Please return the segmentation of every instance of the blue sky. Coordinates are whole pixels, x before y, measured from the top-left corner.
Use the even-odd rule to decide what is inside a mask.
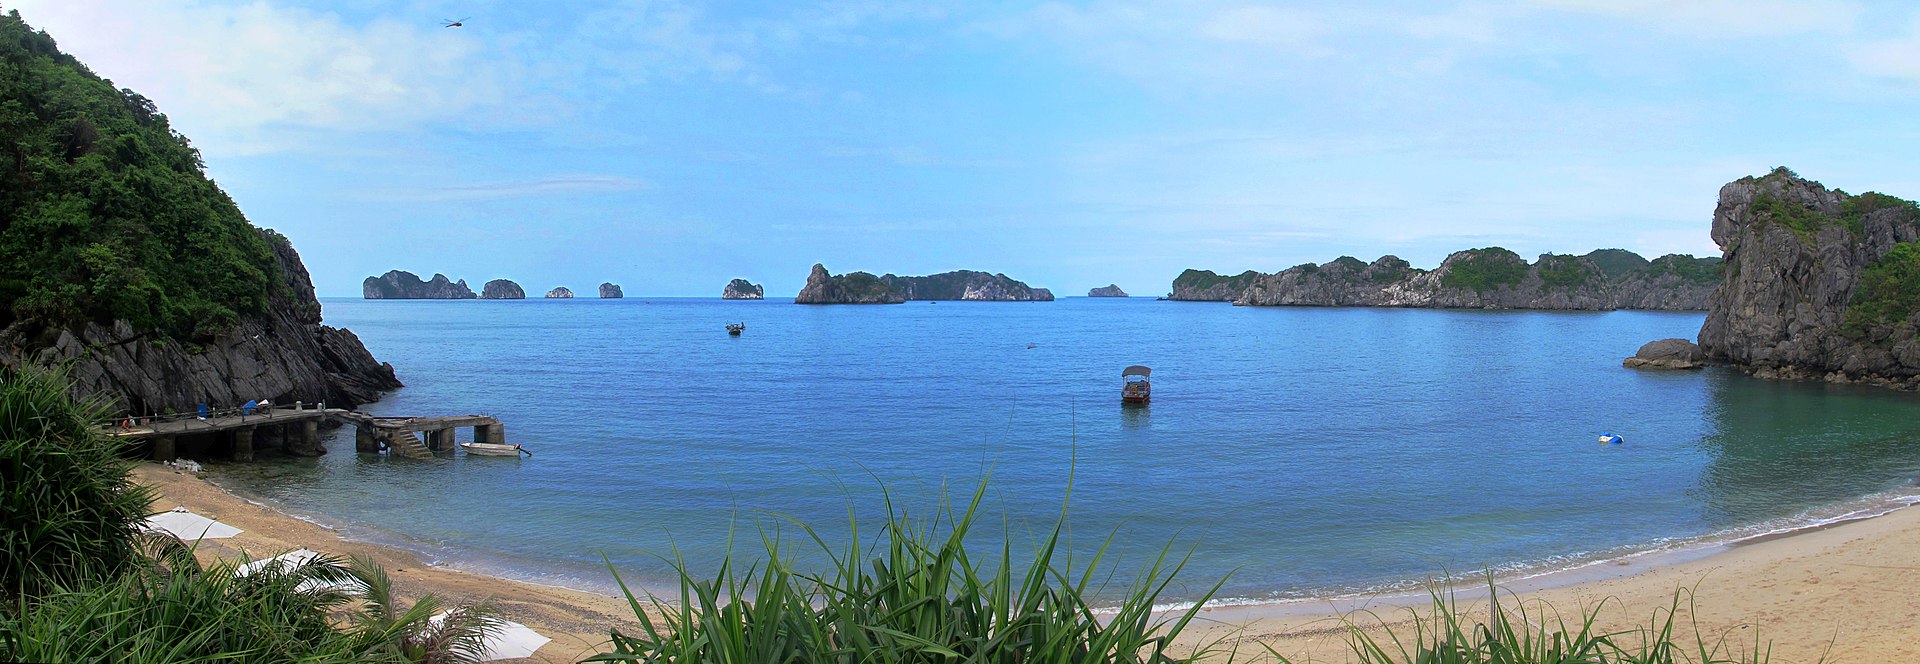
[[[1716,253],[1707,232],[1719,185],[1781,164],[1842,189],[1920,195],[1920,6],[1840,0],[1554,0],[1450,3],[1008,2],[682,2],[2,0],[105,76],[150,96],[203,151],[210,171],[255,222],[290,235],[324,296],[356,296],[361,278],[396,268],[468,279],[513,278],[531,291],[619,282],[630,294],[715,296],[730,277],[751,278],[777,297],[796,292],[815,261],[832,269],[921,274],[962,268],[999,271],[1066,295],[1115,281],[1133,294],[1161,294],[1181,268],[1275,271],[1302,262],[1392,253],[1429,268],[1454,249],[1500,244],[1526,255],[1619,246],[1645,253]]]

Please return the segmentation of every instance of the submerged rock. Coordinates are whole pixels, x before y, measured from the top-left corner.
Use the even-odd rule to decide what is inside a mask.
[[[1130,297],[1127,293],[1115,284],[1108,285],[1110,286],[1094,288],[1088,292],[1088,297],[1112,297],[1121,298]]]
[[[623,291],[619,285],[608,282],[604,282],[598,286],[598,293],[600,298],[623,298]]]
[[[755,300],[764,299],[764,288],[760,285],[752,283],[744,279],[732,279],[724,288],[721,297],[725,299],[740,300]]]
[[[436,273],[430,280],[424,281],[412,273],[399,270],[394,270],[378,277],[368,277],[363,282],[363,299],[475,299],[476,295],[463,280],[452,282],[445,275]]]
[[[509,299],[525,299],[525,293],[521,286],[511,280],[503,279],[495,279],[485,283],[478,299],[502,300]]]
[[[1714,293],[1699,339],[1705,355],[1764,378],[1822,378],[1834,381],[1866,382],[1904,388],[1920,387],[1920,208],[1913,202],[1878,193],[1849,194],[1803,178],[1783,167],[1764,176],[1743,178],[1722,187],[1712,221],[1712,239],[1726,252],[1725,280]]]
[[[1632,356],[1623,360],[1623,366],[1629,368],[1658,369],[1695,369],[1704,366],[1704,355],[1699,346],[1689,340],[1678,338],[1670,338],[1650,342],[1644,345]]]
[[[855,272],[837,276],[830,275],[823,265],[817,263],[812,268],[806,283],[794,301],[799,304],[897,304],[905,302],[906,298],[901,292],[870,273],[864,272]]]
[[[549,299],[566,298],[573,298],[575,294],[568,288],[563,286],[557,287],[547,292],[544,297]]]

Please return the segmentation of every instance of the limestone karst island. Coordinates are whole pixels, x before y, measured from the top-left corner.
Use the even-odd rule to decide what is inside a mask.
[[[1920,135],[1920,6],[1861,2],[1641,3],[1046,3],[324,3],[293,0],[0,0],[0,593],[0,662],[477,662],[1643,664],[1920,663],[1920,240]]]

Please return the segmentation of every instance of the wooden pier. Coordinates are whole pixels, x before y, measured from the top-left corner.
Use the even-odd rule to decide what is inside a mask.
[[[194,416],[144,419],[135,424],[125,421],[109,426],[109,435],[150,440],[154,460],[171,460],[177,457],[179,437],[217,435],[226,437],[232,460],[249,461],[253,459],[255,433],[263,427],[276,428],[288,453],[305,456],[324,454],[318,431],[321,421],[331,420],[356,427],[356,452],[378,453],[384,449],[406,458],[431,458],[435,453],[455,450],[458,428],[473,427],[473,442],[505,444],[504,425],[495,417],[480,415],[432,417],[378,417],[351,410],[297,404],[292,407],[279,407],[246,414],[237,409],[215,412],[204,418]]]

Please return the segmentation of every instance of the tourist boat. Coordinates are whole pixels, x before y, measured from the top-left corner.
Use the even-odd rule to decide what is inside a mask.
[[[531,452],[523,449],[518,445],[483,443],[460,443],[460,447],[464,449],[468,454],[488,456],[513,456],[517,457],[524,454],[531,457]]]
[[[736,336],[740,336],[746,327],[744,323],[726,324],[726,328],[729,335]]]
[[[1144,404],[1149,402],[1151,389],[1149,378],[1152,371],[1149,367],[1138,365],[1132,365],[1122,371],[1123,380],[1122,399],[1123,403]]]

